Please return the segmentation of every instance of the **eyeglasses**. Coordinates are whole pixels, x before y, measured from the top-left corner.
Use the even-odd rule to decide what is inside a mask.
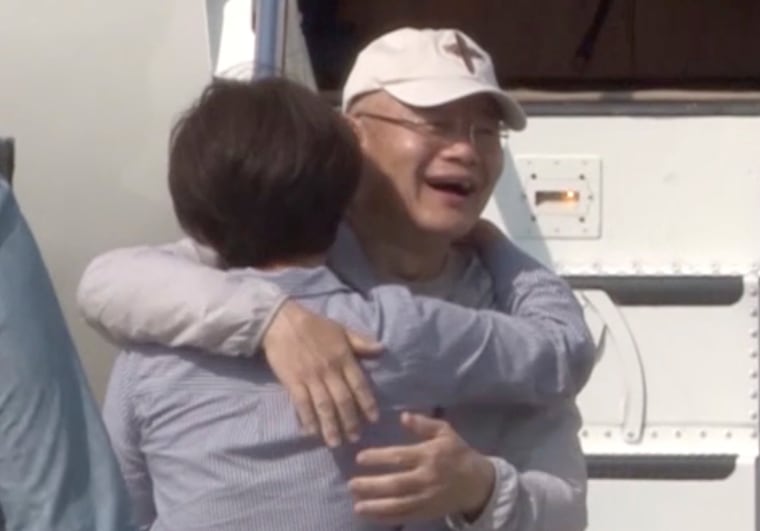
[[[404,127],[428,138],[445,142],[451,142],[466,137],[473,144],[491,147],[495,145],[500,145],[500,139],[507,137],[507,129],[504,123],[498,120],[490,121],[485,120],[478,122],[446,121],[442,120],[418,121],[365,112],[361,112],[354,116],[369,118]],[[467,125],[466,129],[461,126]]]

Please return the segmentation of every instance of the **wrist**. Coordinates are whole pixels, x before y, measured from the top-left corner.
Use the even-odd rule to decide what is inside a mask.
[[[474,451],[467,469],[463,502],[460,508],[460,513],[463,514],[466,520],[471,521],[476,520],[488,504],[493,492],[495,480],[495,472],[494,467],[488,458]]]
[[[297,303],[288,299],[284,299],[275,312],[263,336],[261,344],[265,351],[270,347],[277,343],[279,339],[285,335],[292,335],[294,327],[299,321],[303,319],[303,311]]]

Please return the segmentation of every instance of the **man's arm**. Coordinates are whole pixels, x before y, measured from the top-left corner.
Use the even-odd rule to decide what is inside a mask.
[[[132,375],[130,353],[122,352],[118,357],[112,370],[103,407],[103,415],[106,427],[131,499],[134,512],[139,531],[148,531],[158,515],[154,503],[152,481],[144,454],[141,449],[141,438],[140,421],[136,412],[134,398],[131,392],[135,384]]]
[[[519,374],[514,377],[530,381],[533,366],[555,366],[552,380],[544,390],[545,396],[576,394],[586,385],[594,367],[594,345],[580,305],[566,282],[521,249],[494,227],[495,233],[482,244],[480,256],[494,281],[497,309],[533,324],[536,330],[542,331],[553,345],[553,352],[548,358],[534,357],[530,351],[523,354],[521,362],[516,368]]]
[[[472,403],[544,405],[574,396],[575,384],[564,379],[568,373],[564,360],[570,350],[579,355],[590,356],[592,347],[581,315],[574,316],[574,308],[557,300],[557,317],[549,323],[539,315],[510,315],[491,310],[474,310],[431,298],[414,296],[403,286],[381,285],[370,291],[375,321],[382,323],[382,340],[389,355],[396,356],[399,364],[379,364],[380,391],[391,401],[407,400],[410,404],[447,405]],[[553,304],[546,299],[545,315],[552,315]]]
[[[521,352],[515,350],[510,354],[515,357],[513,378],[528,385],[540,374],[542,381],[534,381],[538,402],[550,401],[558,396],[574,395],[580,392],[590,377],[595,361],[593,341],[584,319],[583,311],[566,282],[515,245],[497,228],[488,222],[481,221],[475,232],[475,242],[480,252],[480,256],[494,283],[496,309],[525,322],[526,341],[530,344],[532,335],[539,334],[551,343],[551,350],[530,348]]]
[[[133,529],[127,494],[96,404],[92,396],[43,261],[35,242],[6,183],[0,182],[0,499],[8,530],[52,530],[90,529],[121,531]]]

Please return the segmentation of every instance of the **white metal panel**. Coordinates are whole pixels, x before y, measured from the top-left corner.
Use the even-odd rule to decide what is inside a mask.
[[[735,473],[725,480],[705,481],[669,481],[653,480],[629,481],[603,480],[592,482],[589,489],[589,531],[749,531],[755,529],[755,506],[758,494],[755,482],[755,469],[753,461],[739,462]]]
[[[646,377],[648,420],[655,423],[693,425],[723,423],[737,425],[751,424],[757,417],[757,343],[749,331],[757,329],[746,303],[730,307],[676,307],[653,308],[647,307],[625,308],[623,312],[642,354]]]
[[[596,240],[516,239],[543,261],[573,268],[591,268],[595,263],[607,270],[627,270],[639,265],[648,271],[669,270],[675,265],[684,269],[749,271],[760,259],[758,231],[760,224],[760,161],[757,147],[760,143],[760,117],[674,117],[670,118],[630,117],[541,117],[531,118],[527,130],[510,136],[506,168],[486,215],[508,230],[523,223],[520,204],[523,190],[521,182],[528,175],[518,175],[514,158],[581,157],[600,158],[602,166],[602,237]]]
[[[514,221],[510,226],[511,234],[518,239],[568,238],[575,239],[599,238],[601,234],[601,187],[602,173],[601,160],[597,158],[562,156],[564,157],[523,157],[516,160],[516,169],[521,178],[522,192],[519,197],[523,200],[510,202],[510,209],[516,209],[509,219]]]
[[[0,133],[16,137],[17,155],[15,186],[22,206],[39,241],[69,323],[97,395],[103,394],[112,358],[110,348],[82,323],[75,306],[74,293],[85,265],[94,255],[119,245],[166,241],[178,235],[166,187],[165,166],[169,129],[177,113],[196,96],[211,75],[204,0],[98,0],[3,0],[0,4],[0,92]]]
[[[630,457],[677,459],[684,456],[698,468],[703,456],[736,456],[739,465],[723,479],[667,480],[667,466],[659,479],[635,478],[635,470],[616,469],[617,479],[593,479],[589,487],[590,531],[647,529],[652,531],[729,529],[739,531],[756,529],[758,430],[758,272],[760,232],[760,117],[597,117],[533,118],[527,131],[510,138],[504,173],[485,215],[507,230],[518,244],[564,275],[599,278],[624,275],[630,279],[653,276],[666,281],[691,274],[714,279],[722,275],[740,275],[745,287],[738,300],[713,304],[615,304],[603,289],[577,290],[598,347],[599,362],[591,380],[579,399],[584,419],[581,437],[585,453],[626,464]],[[550,187],[577,174],[578,161],[598,161],[599,174],[593,194],[599,214],[590,233],[578,233],[578,220],[546,212],[531,203],[543,171]]]
[[[730,306],[641,306],[615,307],[627,326],[625,330],[633,337],[642,368],[645,393],[646,422],[662,426],[753,426],[757,419],[758,366],[757,339],[757,280],[748,277],[744,298]],[[591,381],[580,396],[586,424],[606,424],[622,421],[627,405],[632,407],[633,384],[630,373],[636,370],[621,353],[624,339],[609,331],[604,351]]]

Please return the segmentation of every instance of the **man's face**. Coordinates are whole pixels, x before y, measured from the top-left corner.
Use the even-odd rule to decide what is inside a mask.
[[[442,106],[422,109],[406,106],[382,91],[365,97],[351,112],[360,133],[361,144],[370,167],[364,176],[357,197],[357,208],[361,209],[373,204],[387,210],[386,222],[401,230],[411,222],[417,231],[453,240],[467,233],[480,216],[502,170],[503,160],[500,133],[500,116],[495,102],[486,95],[471,96]]]

